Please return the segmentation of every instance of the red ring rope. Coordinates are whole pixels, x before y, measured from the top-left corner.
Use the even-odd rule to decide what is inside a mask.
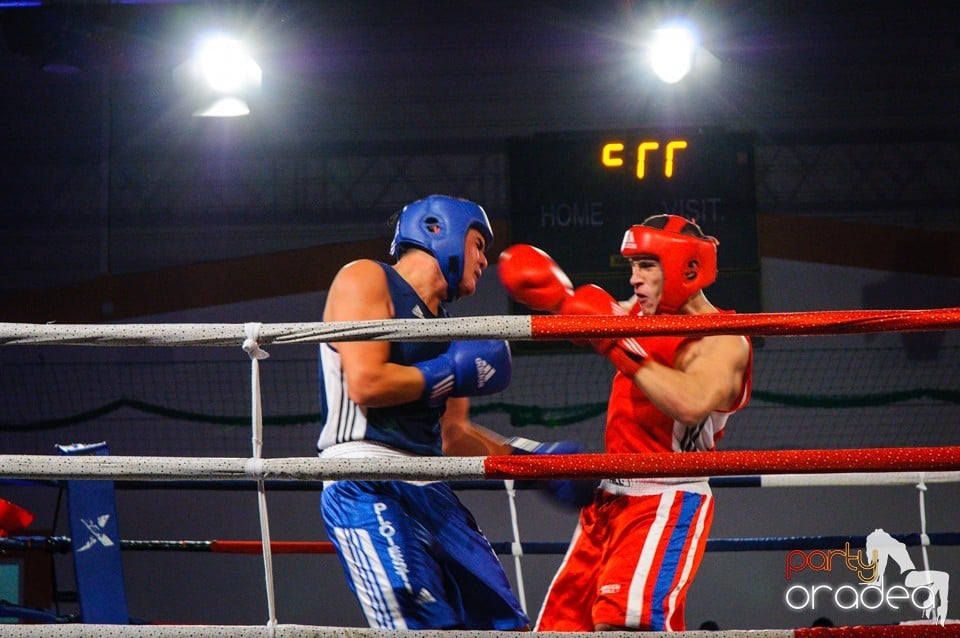
[[[650,477],[709,476],[830,472],[911,471],[960,470],[960,447],[919,447],[915,448],[880,448],[817,450],[757,451],[724,451],[708,453],[586,454],[546,456],[522,455],[491,456],[484,459],[485,477],[489,479],[516,478],[552,478],[561,477],[592,478],[616,477],[627,478]]]
[[[960,307],[926,310],[892,310],[886,311],[860,310],[784,313],[680,315],[630,316],[535,315],[530,318],[532,339],[552,339],[582,336],[593,337],[630,335],[676,335],[739,334],[759,336],[789,336],[855,334],[872,332],[937,331],[957,329],[960,324]]]
[[[859,626],[831,627],[799,628],[793,630],[793,638],[932,638],[953,637],[960,636],[960,624],[951,624],[943,626],[935,624],[915,624],[913,625]]]

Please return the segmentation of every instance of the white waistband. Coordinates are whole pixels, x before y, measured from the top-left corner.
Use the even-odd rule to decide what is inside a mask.
[[[639,496],[657,494],[674,491],[681,491],[692,492],[711,496],[712,492],[707,479],[683,477],[673,478],[626,479],[622,478],[602,479],[600,486],[606,492],[617,495]]]
[[[326,448],[319,453],[319,457],[332,459],[337,458],[408,458],[418,456],[412,453],[387,446],[379,443],[368,441],[353,441],[337,444]],[[426,485],[437,481],[402,481],[416,485]],[[326,480],[322,483],[326,487],[336,481]]]
[[[351,441],[334,445],[324,449],[319,454],[320,458],[368,458],[411,457],[415,456],[413,453],[390,447],[379,443],[368,441]]]

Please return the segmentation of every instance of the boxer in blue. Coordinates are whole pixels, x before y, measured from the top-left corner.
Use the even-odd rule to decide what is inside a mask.
[[[320,505],[327,534],[335,546],[349,583],[371,627],[387,629],[467,629],[526,630],[530,622],[511,589],[501,565],[473,517],[445,482],[377,481],[340,480],[325,484]],[[469,397],[496,393],[509,386],[512,359],[506,341],[410,342],[363,341],[321,344],[319,357],[323,428],[317,445],[322,458],[373,458],[452,455],[484,456],[517,452],[509,441],[469,421]],[[398,216],[390,252],[396,264],[361,259],[344,265],[331,284],[324,312],[324,321],[446,318],[444,304],[474,293],[487,261],[485,253],[494,236],[484,209],[471,201],[434,194],[405,206]],[[562,453],[579,451],[574,445],[533,443],[533,453]]]

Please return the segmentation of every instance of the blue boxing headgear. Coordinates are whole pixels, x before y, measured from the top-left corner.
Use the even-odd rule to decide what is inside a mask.
[[[468,200],[440,195],[432,195],[409,204],[403,208],[399,216],[390,249],[390,255],[398,259],[401,245],[412,245],[427,251],[435,257],[447,282],[447,302],[457,299],[459,284],[463,276],[465,239],[470,228],[476,228],[484,237],[488,245],[493,242],[493,232],[486,214],[482,207]]]

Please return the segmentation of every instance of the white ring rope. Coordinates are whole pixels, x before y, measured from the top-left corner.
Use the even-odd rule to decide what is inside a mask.
[[[871,472],[861,473],[813,474],[794,474],[766,475],[759,477],[760,487],[821,487],[844,486],[874,486],[915,484],[919,481],[927,483],[947,483],[960,482],[960,472],[952,471],[944,472],[897,472],[877,473]]]
[[[521,340],[531,338],[531,316],[484,316],[453,318],[438,320],[390,320],[260,324],[259,343],[263,345],[273,344],[360,340],[420,341],[442,341],[461,338]],[[147,324],[46,324],[0,323],[0,345],[76,345],[99,346],[234,346],[246,340],[245,324],[199,324],[195,323]]]
[[[370,638],[488,638],[516,638],[517,632],[496,631],[388,630],[364,628],[310,626],[281,624],[274,627],[252,626],[178,625],[49,625],[0,625],[0,636],[15,636],[19,638],[265,638]],[[794,630],[729,630],[725,631],[657,632],[644,632],[644,638],[794,638]],[[537,632],[528,635],[544,638],[576,638],[597,635],[592,633],[548,632]],[[604,638],[635,638],[637,633],[625,632],[603,632]],[[904,632],[893,636],[907,636]]]
[[[105,625],[61,624],[57,625],[0,625],[0,635],[21,638],[276,638],[452,638],[516,638],[517,632],[462,630],[451,631],[435,630],[386,630],[363,628],[314,626],[281,624],[272,627],[254,626],[178,625]],[[901,624],[901,625],[824,628],[813,630],[775,629],[666,632],[643,632],[644,638],[797,638],[814,635],[823,638],[868,638],[872,636],[895,638],[960,637],[960,625],[948,623],[945,627],[929,624]],[[582,638],[595,637],[598,633],[576,632],[534,632],[527,635],[543,638]],[[603,633],[604,638],[636,638],[637,632],[612,631]]]
[[[46,480],[82,479],[164,481],[190,480],[199,481],[253,481],[264,479],[287,481],[315,481],[354,478],[360,480],[481,480],[486,478],[484,461],[487,457],[432,457],[363,459],[359,458],[324,459],[311,457],[268,458],[119,456],[79,457],[40,455],[0,455],[0,476],[7,478]],[[918,472],[883,472],[795,474],[784,469],[782,475],[773,470],[759,478],[763,487],[830,486],[855,486],[915,484],[922,474]],[[922,472],[925,483],[960,481],[960,471]],[[524,463],[546,468],[558,457],[525,457]],[[539,473],[538,478],[570,478],[572,474],[562,469]],[[685,471],[683,476],[708,476],[705,472]],[[600,478],[578,473],[576,478]],[[638,472],[624,472],[632,476]],[[519,474],[516,478],[530,478]]]
[[[367,321],[260,324],[259,344],[269,344],[367,340],[412,341],[448,341],[454,339],[558,340],[592,337],[732,334],[779,336],[798,336],[957,329],[960,325],[960,307],[928,310],[851,311],[831,311],[718,315],[661,315],[646,317],[612,316],[550,316],[508,315],[449,318],[439,320],[389,319]],[[44,344],[118,346],[228,346],[245,342],[247,324],[52,324],[0,323],[0,345],[40,345]]]
[[[355,459],[323,459],[311,457],[274,458],[257,459],[214,457],[160,457],[140,456],[54,457],[47,455],[0,455],[0,476],[15,478],[48,479],[78,479],[145,480],[158,481],[184,479],[195,480],[333,480],[347,478],[362,480],[413,480],[429,477],[440,479],[484,479],[484,457],[438,457]]]

